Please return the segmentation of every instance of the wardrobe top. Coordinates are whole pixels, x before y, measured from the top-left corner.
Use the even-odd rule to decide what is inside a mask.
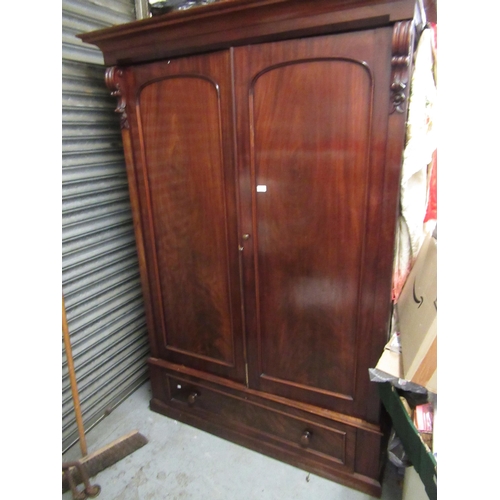
[[[308,36],[388,26],[398,21],[414,19],[418,29],[426,24],[422,0],[231,0],[223,0],[218,2],[182,11],[178,11],[137,21],[78,35],[86,43],[96,45],[102,50],[106,66],[118,65],[122,66],[223,49],[234,46]]]

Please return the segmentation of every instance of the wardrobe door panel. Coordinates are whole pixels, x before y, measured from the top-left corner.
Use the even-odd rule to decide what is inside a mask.
[[[240,119],[242,170],[248,172],[241,189],[248,193],[244,201],[249,215],[244,223],[251,227],[252,243],[245,246],[246,288],[248,319],[251,385],[256,388],[340,411],[352,412],[368,384],[368,342],[372,332],[363,330],[362,316],[374,312],[368,296],[375,280],[376,228],[369,224],[374,197],[383,195],[384,162],[379,147],[385,138],[388,110],[375,100],[377,79],[387,79],[390,66],[376,55],[374,39],[380,36],[371,30],[366,36],[347,34],[273,43],[238,49],[236,53],[236,89],[248,126]],[[383,36],[385,44],[378,48],[385,53],[389,48],[389,37]]]
[[[253,86],[253,117],[255,157],[255,183],[268,186],[266,192],[257,192],[255,199],[256,237],[258,241],[260,369],[264,377],[336,394],[345,398],[353,397],[356,316],[366,209],[368,147],[371,101],[371,78],[365,67],[355,62],[333,59],[299,62],[271,69],[256,79]]]
[[[142,155],[141,160],[144,178],[143,202],[147,204],[150,263],[153,267],[158,314],[162,319],[162,358],[244,381],[244,371],[236,217],[236,198],[232,143],[232,123],[231,72],[229,52],[213,54],[163,62],[135,68],[137,137]]]

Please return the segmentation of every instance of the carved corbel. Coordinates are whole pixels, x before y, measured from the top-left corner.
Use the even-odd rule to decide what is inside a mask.
[[[123,71],[115,66],[106,69],[105,78],[105,82],[107,87],[112,91],[111,95],[118,98],[118,103],[117,107],[114,111],[120,114],[120,125],[122,129],[128,129],[129,127],[128,119],[126,111],[126,103],[125,98],[122,93],[122,83]]]
[[[402,21],[395,24],[393,29],[391,71],[391,114],[395,111],[401,113],[405,111],[409,91],[410,71],[411,56],[415,38],[415,29],[413,21]]]

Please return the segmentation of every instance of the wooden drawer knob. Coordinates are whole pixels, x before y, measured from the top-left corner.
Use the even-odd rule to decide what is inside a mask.
[[[199,395],[198,392],[194,391],[190,393],[187,398],[187,401],[190,406],[192,406],[194,405],[196,400]]]
[[[305,448],[309,446],[311,442],[312,437],[312,433],[311,432],[306,430],[307,431],[304,431],[300,439],[300,442],[301,446]]]

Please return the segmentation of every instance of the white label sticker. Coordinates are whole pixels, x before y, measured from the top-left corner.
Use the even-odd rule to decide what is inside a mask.
[[[267,190],[267,186],[265,185],[257,185],[257,189],[256,187],[257,192],[266,192]]]

